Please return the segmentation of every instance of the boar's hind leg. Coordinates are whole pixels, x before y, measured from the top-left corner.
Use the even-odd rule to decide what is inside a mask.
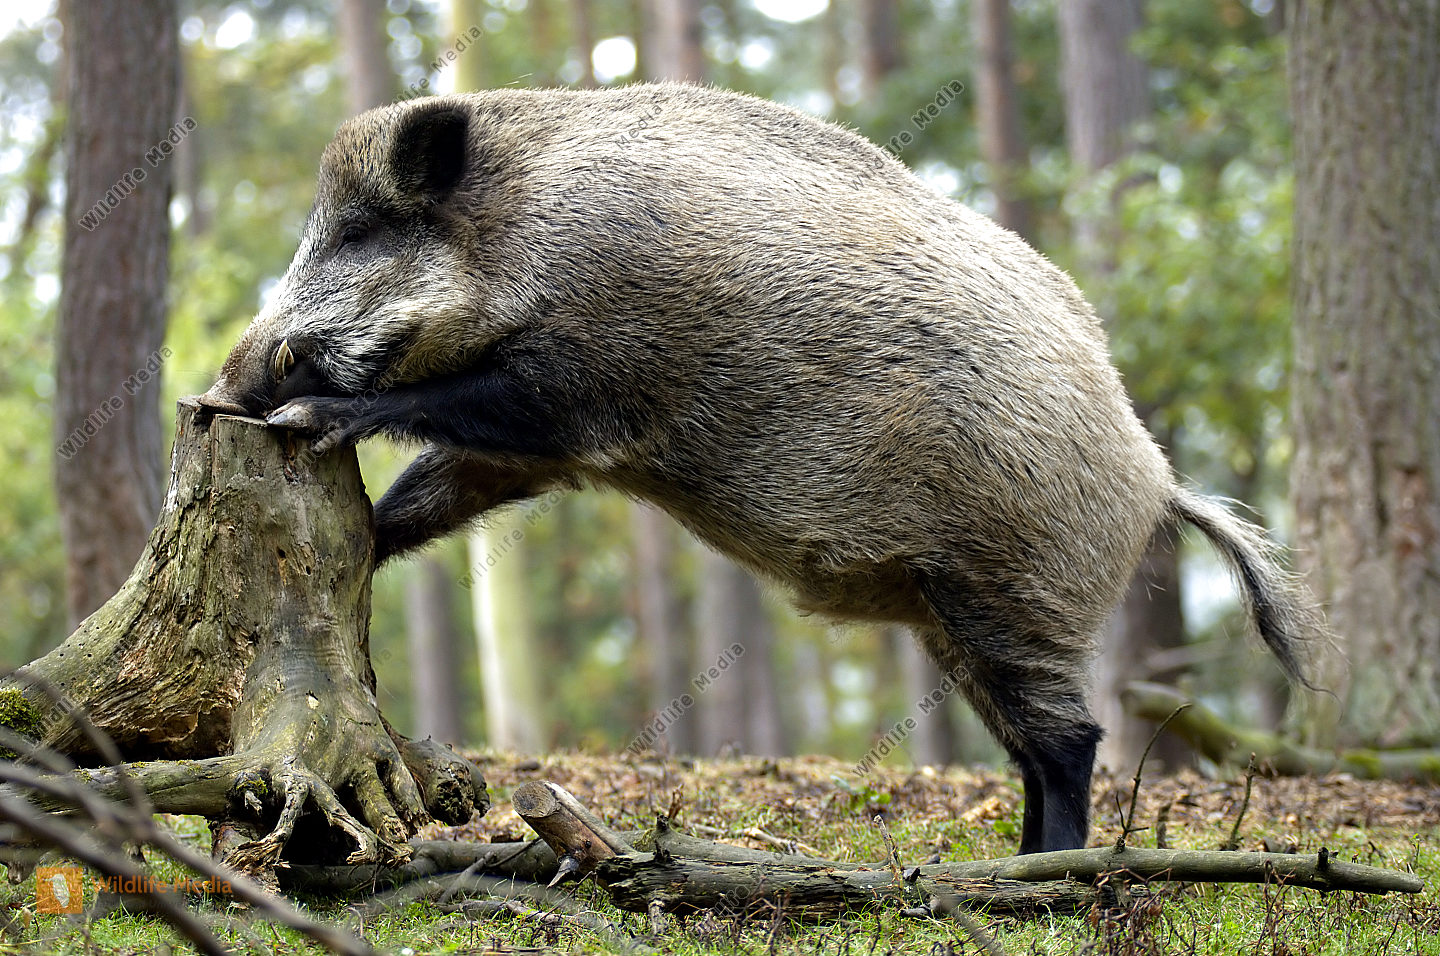
[[[1025,800],[1020,852],[1027,853],[1083,847],[1088,835],[1089,792],[1095,752],[1101,731],[1090,716],[1085,699],[1087,660],[1085,648],[1062,645],[1022,613],[1006,615],[993,604],[979,605],[973,596],[976,590],[931,583],[923,589],[941,628],[921,633],[923,643],[945,673],[950,673],[984,722],[1008,752],[1023,777]]]
[[[419,547],[434,539],[461,528],[485,512],[500,505],[541,494],[555,483],[532,471],[506,467],[461,451],[437,446],[426,450],[399,476],[375,506],[376,534],[376,564]]]

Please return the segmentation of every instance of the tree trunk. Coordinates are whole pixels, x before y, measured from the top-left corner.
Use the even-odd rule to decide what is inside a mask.
[[[72,625],[95,609],[120,586],[146,539],[160,505],[163,454],[157,401],[163,352],[172,166],[167,160],[180,80],[175,0],[69,3],[64,31],[69,90],[64,244],[57,344],[55,419],[57,496],[67,561],[67,605]]]
[[[1129,151],[1128,131],[1150,110],[1146,66],[1129,49],[1134,34],[1143,24],[1142,0],[1061,0],[1059,11],[1061,50],[1061,77],[1064,88],[1067,149],[1073,161],[1084,170],[1096,171],[1105,167]]]
[[[544,724],[533,624],[527,608],[531,597],[526,575],[524,540],[533,512],[515,512],[492,518],[487,526],[468,538],[472,608],[483,695],[486,739],[492,746],[524,752],[539,752],[546,744],[547,732]],[[483,50],[476,50],[458,58],[454,65],[456,92],[483,89],[485,84]],[[473,0],[453,0],[452,27],[458,32],[481,21],[488,7]]]
[[[864,94],[867,98],[878,96],[883,83],[903,62],[896,0],[859,0],[860,34],[862,38],[861,53],[861,71]]]
[[[1294,329],[1293,413],[1296,443],[1292,482],[1300,560],[1329,615],[1348,662],[1330,654],[1317,682],[1335,691],[1337,701],[1315,695],[1307,731],[1315,744],[1418,745],[1440,741],[1440,346],[1440,30],[1440,0],[1346,4],[1297,0],[1287,9],[1295,150]]]
[[[406,623],[412,680],[412,697],[415,709],[415,733],[417,737],[430,737],[446,743],[459,743],[465,739],[462,701],[464,697],[461,680],[461,633],[452,602],[456,582],[445,563],[435,556],[427,555],[409,569],[405,590]]]
[[[1067,143],[1073,163],[1082,173],[1099,171],[1122,157],[1131,147],[1131,128],[1150,111],[1146,65],[1129,50],[1134,34],[1144,23],[1141,0],[1063,0],[1059,8]],[[1146,724],[1125,713],[1119,702],[1120,691],[1131,681],[1149,679],[1146,659],[1153,650],[1183,643],[1177,552],[1172,531],[1163,531],[1153,540],[1106,634],[1096,668],[1095,707],[1097,720],[1108,732],[1100,747],[1100,761],[1118,772],[1134,767],[1152,732]],[[1104,217],[1084,217],[1074,223],[1080,259],[1090,273],[1103,274],[1113,270],[1107,235],[1116,227]],[[1183,752],[1172,738],[1151,753],[1156,762],[1175,763]]]
[[[554,86],[558,66],[562,58],[558,46],[550,0],[527,0],[526,10],[528,14],[530,38],[529,49],[535,68],[530,80],[533,85],[541,87]]]
[[[697,703],[700,753],[711,757],[730,746],[743,753],[775,756],[786,752],[786,735],[775,681],[773,651],[775,636],[759,585],[751,575],[720,554],[701,548],[699,558],[699,594],[695,605],[698,653],[692,687]]]
[[[843,101],[841,82],[842,71],[848,62],[848,52],[845,16],[838,2],[827,3],[823,18],[824,42],[823,62],[825,89],[832,105],[832,117],[843,122],[849,111],[848,106]],[[735,33],[735,20],[730,16],[727,20],[732,38]]]
[[[706,67],[702,43],[702,29],[699,0],[649,0],[646,51],[646,64],[652,79],[699,83],[705,79]]]
[[[570,10],[571,24],[574,42],[580,61],[581,72],[578,83],[582,88],[591,89],[597,86],[593,62],[593,51],[596,44],[591,4],[591,0],[570,0]]]
[[[952,710],[953,700],[949,694],[935,708],[923,713],[919,708],[936,690],[945,686],[943,676],[939,668],[904,628],[892,627],[894,645],[898,653],[908,707],[905,715],[915,718],[916,728],[907,742],[916,765],[942,767],[956,761],[957,734]]]
[[[385,0],[342,0],[338,10],[339,29],[347,76],[348,103],[352,115],[387,103],[394,99],[395,75],[387,54],[388,44],[384,27],[388,15]]]
[[[461,636],[452,607],[454,580],[438,559],[428,555],[406,571],[404,598],[416,735],[456,744],[464,737],[460,703],[462,692],[459,676]],[[348,104],[352,114],[387,104],[394,98],[395,76],[388,57],[385,22],[388,15],[384,0],[343,0],[337,13],[347,76]]]
[[[483,34],[466,49],[465,54],[457,58],[452,67],[454,79],[454,93],[487,89],[489,66],[483,50],[488,37]],[[471,26],[483,23],[486,13],[492,8],[483,0],[450,0],[450,27],[453,34],[458,34]]]
[[[748,616],[742,609],[750,603],[750,590],[755,587],[753,581],[727,558],[700,545],[694,545],[698,553],[698,593],[694,608],[697,657],[694,662],[696,674],[708,674],[713,667],[716,675],[696,689],[699,754],[712,757],[731,747],[742,753],[746,745],[748,703],[744,696],[744,679],[740,670],[728,664],[721,672],[721,662],[736,659],[730,648],[738,644],[747,654],[750,650],[744,630]]]
[[[674,568],[679,555],[674,524],[662,511],[643,503],[631,504],[635,616],[646,663],[644,675],[647,692],[647,721],[661,720],[650,746],[661,752],[675,754],[695,753],[698,747],[694,712],[683,706],[683,696],[692,690],[689,649],[692,645],[685,623],[685,608],[674,583]]]
[[[491,526],[471,534],[468,540],[471,570],[473,615],[482,684],[487,743],[498,748],[531,753],[544,750],[546,739],[532,621],[528,609],[529,597],[524,556],[527,519],[523,511],[492,520]]]
[[[760,587],[753,577],[737,568],[737,572],[744,575],[746,586],[740,590],[741,606],[736,609],[737,625],[737,640],[746,648],[741,663],[742,692],[745,703],[745,729],[744,748],[747,753],[763,756],[782,756],[791,752],[787,737],[785,718],[779,697],[775,653],[776,633]]]
[[[146,761],[125,768],[161,812],[202,814],[215,821],[217,849],[237,868],[264,874],[288,851],[306,858],[393,863],[409,857],[405,841],[428,815],[459,823],[487,805],[479,772],[436,743],[409,741],[392,733],[377,709],[367,641],[374,531],[353,449],[314,458],[306,443],[254,420],[206,414],[192,401],[180,404],[166,504],[138,563],[123,587],[57,649],[0,683],[0,724],[76,759],[92,759],[92,743],[74,716],[78,713],[113,740],[125,759]],[[111,797],[125,797],[123,774],[106,769],[82,772],[85,781]],[[293,842],[297,824],[310,817],[328,823]],[[338,844],[318,834],[344,836]]]
[[[1028,240],[1033,242],[1033,208],[1021,191],[1021,184],[1029,167],[1028,153],[1020,120],[1019,99],[1013,73],[1010,0],[971,0],[972,25],[978,65],[975,73],[977,118],[981,150],[988,168],[996,204],[995,219]]]
[[[699,753],[713,755],[729,744],[751,752],[778,753],[784,749],[780,713],[772,674],[758,671],[772,667],[770,648],[773,638],[758,585],[751,576],[724,557],[700,547],[695,620],[697,655],[692,690],[697,701]],[[706,73],[699,5],[695,0],[650,0],[644,59],[652,79],[702,82]],[[713,681],[706,676],[713,668],[721,671]],[[743,649],[738,657],[731,652],[734,647]]]

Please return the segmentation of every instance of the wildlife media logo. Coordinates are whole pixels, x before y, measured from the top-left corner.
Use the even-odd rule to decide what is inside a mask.
[[[172,881],[150,876],[97,877],[92,881],[96,892],[132,895],[153,896],[169,894],[229,895],[234,892],[230,881],[218,878],[203,880],[179,878]],[[41,866],[36,868],[36,910],[44,914],[81,914],[84,892],[82,868],[77,864]]]
[[[36,867],[36,907],[38,912],[48,914],[80,914],[83,897],[82,871],[78,865],[50,865]]]

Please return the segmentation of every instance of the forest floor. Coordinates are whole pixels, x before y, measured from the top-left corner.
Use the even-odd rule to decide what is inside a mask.
[[[1414,871],[1427,884],[1423,894],[1376,896],[1254,885],[1156,884],[1154,895],[1113,910],[1029,919],[978,917],[996,953],[1135,954],[1440,954],[1440,787],[1354,780],[1343,775],[1323,778],[1257,778],[1237,832],[1240,849],[1313,852],[1324,846],[1345,860]],[[534,838],[507,801],[513,788],[529,780],[547,780],[563,785],[616,830],[643,829],[667,812],[679,829],[711,839],[857,862],[883,860],[886,854],[880,816],[906,864],[1009,856],[1017,850],[1021,800],[1018,779],[1003,772],[963,768],[900,770],[877,767],[862,783],[851,765],[829,758],[740,759],[658,762],[569,753],[538,759],[479,752],[496,805],[485,818],[459,828],[432,828],[422,836],[500,842]],[[955,922],[905,917],[895,909],[870,911],[828,923],[711,915],[673,921],[657,936],[645,917],[619,912],[588,882],[573,890],[585,907],[658,952],[682,954],[717,952],[875,956],[882,954],[984,952],[974,938]],[[617,952],[615,939],[565,920],[510,915],[470,921],[425,903],[410,903],[359,925],[336,900],[306,899],[310,911],[357,926],[377,948],[400,953]],[[1216,850],[1234,833],[1246,791],[1242,772],[1216,779],[1186,771],[1142,781],[1131,844],[1154,847],[1161,817],[1169,846]],[[151,918],[122,916],[87,922],[35,915],[33,880],[1,889],[0,952],[137,953],[168,945],[174,934]],[[1120,807],[1129,813],[1133,772],[1096,777],[1092,846],[1113,842],[1121,832]],[[237,921],[226,941],[241,951],[284,953],[317,952],[289,932]],[[203,843],[208,834],[195,818],[171,818],[176,828]]]

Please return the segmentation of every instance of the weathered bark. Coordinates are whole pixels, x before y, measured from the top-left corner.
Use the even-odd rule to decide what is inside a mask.
[[[972,0],[971,13],[977,63],[975,74],[976,110],[981,151],[987,166],[996,203],[995,219],[1028,240],[1033,241],[1033,207],[1021,190],[1022,180],[1029,167],[1028,153],[1020,120],[1019,97],[1014,77],[1010,0]]]
[[[1244,766],[1252,753],[1258,764],[1268,772],[1284,775],[1321,775],[1346,772],[1359,779],[1391,779],[1440,784],[1440,749],[1399,749],[1395,750],[1351,749],[1336,752],[1307,746],[1263,731],[1234,726],[1204,706],[1163,685],[1139,682],[1129,685],[1121,695],[1127,709],[1134,716],[1156,722],[1166,719],[1180,704],[1190,705],[1170,722],[1167,729],[1188,742],[1194,749],[1216,763]]]
[[[192,399],[179,405],[170,484],[161,516],[139,561],[120,591],[53,652],[21,669],[0,687],[0,723],[71,757],[93,757],[89,740],[72,717],[77,709],[116,744],[125,759],[147,761],[126,768],[161,812],[196,813],[245,827],[264,837],[230,846],[227,863],[261,873],[280,859],[300,818],[314,811],[348,840],[344,851],[324,845],[290,848],[356,862],[399,862],[410,853],[405,841],[429,815],[457,823],[487,806],[480,772],[436,743],[409,741],[392,733],[377,710],[367,642],[373,538],[370,510],[352,450],[314,458],[303,441],[250,419],[206,415]],[[123,779],[113,768],[84,774],[102,794],[124,798]]]
[[[412,858],[401,865],[294,865],[278,871],[279,884],[282,890],[322,894],[342,894],[356,891],[381,889],[447,873],[474,872],[542,884],[550,882],[557,873],[558,861],[555,852],[542,839],[519,842],[488,843],[448,840],[411,841]],[[638,832],[622,836],[639,837]]]
[[[618,854],[634,852],[634,848],[592,814],[570,792],[555,784],[543,781],[533,781],[520,785],[511,796],[515,811],[555,852],[558,863],[552,884],[566,878],[579,878],[589,874],[601,862]]]
[[[1064,879],[1035,883],[933,874],[912,883],[895,877],[890,870],[838,871],[825,867],[807,867],[752,863],[713,863],[634,853],[601,862],[596,875],[616,907],[633,912],[649,912],[657,905],[663,911],[693,913],[714,909],[724,912],[779,911],[792,918],[826,919],[884,904],[923,905],[935,897],[952,905],[985,910],[990,913],[1017,916],[1072,913],[1090,908],[1104,899],[1095,887]]]
[[[69,95],[66,146],[65,229],[58,328],[54,431],[57,447],[55,479],[66,558],[67,602],[71,627],[104,602],[122,582],[145,541],[161,503],[163,450],[157,401],[166,318],[171,163],[155,154],[176,121],[179,51],[175,0],[68,3],[64,30]]]
[[[539,832],[561,860],[562,871],[580,875],[592,873],[617,907],[635,912],[724,910],[733,912],[781,907],[787,915],[822,919],[882,902],[972,907],[1018,915],[1076,911],[1103,902],[1101,879],[1109,875],[1140,881],[1281,882],[1323,890],[1343,889],[1364,892],[1422,892],[1423,884],[1411,874],[1336,861],[1324,849],[1314,855],[1142,849],[1119,845],[984,861],[927,865],[903,869],[887,864],[864,866],[714,844],[676,833],[661,816],[652,837],[635,842],[654,851],[641,853],[595,818],[566,790],[548,782],[534,782],[517,791],[516,809]]]
[[[1440,743],[1440,322],[1440,46],[1440,0],[1346,4],[1297,0],[1287,9],[1295,154],[1292,414],[1297,441],[1291,481],[1299,559],[1330,619],[1345,656],[1330,654],[1317,681],[1337,694],[1307,701],[1309,741],[1318,745],[1418,746]]]
[[[1098,888],[1088,883],[1110,873],[1139,881],[1280,883],[1328,891],[1339,890],[1374,893],[1423,891],[1423,883],[1411,874],[1339,861],[1324,851],[1314,854],[1157,850],[1107,847],[1055,852],[1001,860],[926,865],[907,870],[899,880],[891,869],[841,870],[814,864],[712,863],[681,859],[663,853],[618,855],[598,864],[596,877],[617,907],[643,913],[657,904],[667,911],[695,912],[715,908],[732,911],[783,906],[788,916],[827,917],[884,902],[924,902],[935,896],[951,904],[1028,916],[1043,911],[1074,912],[1102,901]]]
[[[885,863],[847,863],[739,847],[691,837],[673,829],[662,815],[651,833],[615,832],[593,816],[569,793],[549,782],[532,782],[516,791],[518,810],[547,843],[507,844],[420,843],[413,861],[401,867],[298,867],[281,874],[299,888],[330,892],[398,883],[457,871],[541,882],[592,873],[617,906],[636,912],[762,909],[772,913],[778,907],[791,917],[825,918],[876,905],[924,906],[941,913],[960,906],[1023,916],[1080,910],[1113,899],[1119,885],[1128,882],[1262,882],[1369,893],[1421,893],[1424,884],[1410,873],[1340,862],[1323,849],[1317,855],[1155,850],[1116,845],[1000,859],[897,868]]]

